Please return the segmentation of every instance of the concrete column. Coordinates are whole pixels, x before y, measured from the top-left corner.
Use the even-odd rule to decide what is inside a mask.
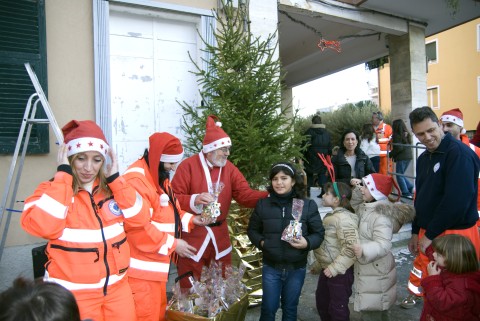
[[[426,66],[425,43],[425,27],[410,23],[408,34],[401,36],[389,36],[390,72],[391,93],[392,119],[402,118],[409,129],[408,114],[415,108],[427,105],[427,81]]]
[[[292,88],[288,87],[283,89],[281,94],[282,98],[282,108],[289,107],[287,114],[288,117],[293,117],[294,114],[292,102],[293,98],[293,92]]]
[[[410,22],[408,34],[401,36],[389,36],[390,70],[391,96],[391,110],[392,120],[399,119],[403,119],[406,124],[410,131],[410,125],[408,117],[409,113],[415,108],[427,105],[427,82],[426,65],[425,42],[425,28]],[[411,176],[415,175],[414,170],[416,162],[416,157],[421,150],[413,149],[414,160],[405,174]],[[418,142],[413,134],[413,145]]]

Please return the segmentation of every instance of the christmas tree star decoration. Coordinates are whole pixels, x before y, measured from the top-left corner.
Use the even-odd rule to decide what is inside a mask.
[[[318,48],[320,48],[322,52],[326,49],[331,49],[337,51],[339,54],[341,51],[340,41],[331,40],[327,40],[323,38],[321,38],[317,44]]]

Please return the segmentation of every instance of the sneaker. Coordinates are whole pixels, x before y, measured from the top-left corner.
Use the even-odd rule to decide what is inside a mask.
[[[400,305],[402,308],[407,309],[414,308],[417,302],[419,302],[422,298],[413,294],[409,294],[405,299],[403,299]]]

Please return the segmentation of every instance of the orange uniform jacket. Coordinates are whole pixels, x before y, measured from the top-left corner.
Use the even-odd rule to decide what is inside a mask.
[[[480,159],[480,148],[470,143],[469,139],[466,135],[462,134],[460,136],[461,141],[472,149],[476,154]],[[480,193],[477,193],[477,207],[479,215],[479,220],[477,223],[478,226],[480,226]],[[479,190],[480,188],[480,175],[479,177]]]
[[[118,177],[108,184],[115,198],[107,198],[98,188],[98,180],[94,183],[93,194],[81,189],[75,196],[72,187],[73,176],[67,172],[71,171],[68,165],[69,170],[56,172],[53,180],[41,183],[32,195],[26,199],[24,209],[21,218],[21,226],[30,234],[49,240],[46,252],[48,257],[45,277],[47,281],[59,283],[76,294],[80,294],[93,298],[106,295],[108,286],[116,283],[124,277],[129,266],[130,251],[123,225],[142,226],[148,217],[148,209],[144,208],[142,198],[122,177]]]
[[[170,256],[175,250],[177,242],[175,238],[175,214],[173,206],[167,195],[162,191],[157,191],[151,175],[148,166],[144,160],[140,159],[131,165],[123,175],[130,185],[136,189],[141,195],[150,208],[150,222],[141,228],[127,228],[128,241],[131,249],[131,258],[129,275],[136,278],[155,281],[160,281],[167,282],[170,263]],[[179,213],[183,232],[189,232],[194,227],[193,220],[193,215],[180,209],[180,204],[177,202],[176,206]],[[168,178],[164,183],[165,191],[172,190]]]
[[[378,139],[378,143],[380,147],[380,155],[381,157],[385,157],[387,156],[388,144],[390,141],[392,134],[392,127],[382,121],[378,126],[378,127],[374,128]]]

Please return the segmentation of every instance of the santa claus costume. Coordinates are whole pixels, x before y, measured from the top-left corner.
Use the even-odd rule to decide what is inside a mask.
[[[211,261],[222,261],[223,266],[231,264],[231,253],[232,249],[226,219],[233,199],[243,206],[253,208],[259,199],[267,196],[269,192],[252,190],[243,175],[235,165],[227,160],[220,164],[214,164],[208,159],[213,155],[219,155],[226,159],[229,154],[229,150],[232,144],[230,137],[224,132],[216,116],[211,115],[207,118],[206,133],[203,142],[203,148],[201,152],[186,159],[180,163],[172,181],[172,185],[182,208],[199,215],[203,212],[203,205],[195,205],[195,198],[205,192],[214,194],[219,192],[217,201],[220,205],[220,213],[215,222],[204,227],[197,227],[191,233],[183,234],[182,238],[197,249],[197,253],[190,258],[179,258],[177,267],[179,276],[192,270],[195,279],[199,280],[203,265],[209,265]],[[187,279],[181,279],[181,287],[191,287]]]

